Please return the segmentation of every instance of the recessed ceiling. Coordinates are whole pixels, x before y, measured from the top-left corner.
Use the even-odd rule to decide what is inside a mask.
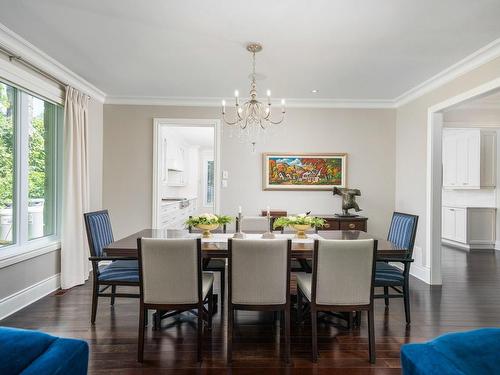
[[[111,96],[211,98],[230,97],[236,88],[244,95],[249,88],[248,76],[251,66],[250,54],[244,49],[248,41],[260,41],[265,49],[257,55],[257,71],[265,77],[257,83],[262,97],[268,87],[275,97],[299,98],[367,100],[391,100],[500,37],[500,1],[494,0],[348,0],[273,0],[240,1],[236,0],[199,1],[191,0],[174,1],[100,0],[0,0],[0,22]],[[318,94],[311,94],[312,88],[318,89]]]

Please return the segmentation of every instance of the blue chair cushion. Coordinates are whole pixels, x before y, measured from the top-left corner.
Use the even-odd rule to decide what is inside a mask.
[[[404,375],[446,375],[450,374],[457,375],[477,375],[498,374],[500,367],[500,358],[498,354],[500,350],[500,328],[485,328],[477,330],[442,335],[427,343],[409,344],[401,346],[401,360]]]
[[[98,279],[101,281],[114,281],[135,282],[139,282],[138,262],[134,260],[117,260],[119,261],[114,261],[108,265],[99,267],[99,274]]]
[[[400,247],[405,249],[409,249],[411,245],[412,240],[413,228],[415,224],[416,217],[399,213],[394,213],[391,223],[388,236],[388,240],[393,243]]]
[[[376,265],[375,286],[381,286],[392,285],[394,286],[399,285],[403,285],[404,279],[403,271],[387,263],[383,262],[377,262]]]
[[[17,374],[30,375],[60,375],[67,374],[82,375],[87,374],[88,360],[88,344],[82,340],[59,338],[41,332],[4,327],[0,327],[0,355],[2,359],[0,362],[0,374],[5,375]]]
[[[104,247],[108,245],[113,242],[113,236],[111,224],[108,212],[106,211],[99,211],[95,212],[86,214],[86,219],[88,224],[89,230],[89,242],[91,243],[94,250],[95,254],[91,254],[97,256],[102,256]]]

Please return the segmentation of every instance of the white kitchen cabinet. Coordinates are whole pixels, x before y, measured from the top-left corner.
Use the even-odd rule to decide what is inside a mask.
[[[183,201],[179,200],[173,201],[169,201],[162,203],[160,210],[160,229],[185,229],[185,222],[190,216],[195,214],[197,210],[197,198],[191,198]]]
[[[442,213],[442,240],[443,244],[450,245],[466,249],[493,249],[495,245],[496,235],[496,208],[482,207],[457,207],[443,206]]]
[[[496,132],[477,129],[465,129],[445,128],[443,131],[443,148],[442,152],[443,172],[443,187],[447,189],[472,189],[491,188],[496,186]]]

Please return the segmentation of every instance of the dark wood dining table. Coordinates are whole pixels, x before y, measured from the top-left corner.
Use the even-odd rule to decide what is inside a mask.
[[[113,242],[103,249],[107,256],[116,257],[137,257],[137,238],[193,238],[200,237],[200,234],[190,233],[186,230],[168,229],[144,229],[129,236]],[[377,256],[387,258],[395,258],[407,255],[407,250],[398,246],[391,242],[377,237],[363,231],[347,230],[332,230],[328,231],[320,231],[316,234],[319,238],[341,240],[374,239],[378,240],[378,245]],[[227,249],[227,241],[223,241],[214,234],[214,240],[206,239],[202,242],[202,256],[205,258],[226,258],[228,254]],[[293,241],[293,234],[291,234],[292,241],[292,258],[311,259],[313,254],[313,242]],[[316,238],[315,234],[310,237]]]

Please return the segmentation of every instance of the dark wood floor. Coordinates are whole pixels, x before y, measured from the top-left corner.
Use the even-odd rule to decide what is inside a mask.
[[[320,360],[316,366],[310,362],[310,327],[308,323],[302,326],[292,325],[292,365],[287,369],[279,358],[280,350],[278,343],[279,331],[273,323],[271,314],[238,312],[237,317],[234,363],[230,370],[225,365],[225,320],[217,313],[211,335],[206,338],[204,360],[200,367],[195,363],[195,321],[188,314],[177,320],[164,321],[162,332],[153,332],[148,328],[145,351],[145,361],[142,365],[136,362],[136,348],[138,317],[138,300],[119,299],[114,308],[110,308],[108,300],[102,298],[95,327],[89,324],[91,293],[89,285],[77,287],[61,295],[54,294],[35,303],[1,322],[2,325],[40,330],[60,336],[82,338],[90,344],[90,374],[217,374],[221,373],[244,374],[289,374],[400,374],[399,348],[401,344],[429,339],[443,333],[489,326],[500,326],[500,274],[498,265],[500,253],[488,252],[466,253],[458,250],[444,249],[443,262],[444,286],[432,288],[417,280],[412,280],[412,328],[406,328],[401,300],[392,300],[389,311],[385,311],[382,300],[376,301],[376,330],[377,362],[374,366],[368,363],[366,319],[364,315],[361,328],[349,331],[340,324],[332,325],[320,320],[319,335]]]

